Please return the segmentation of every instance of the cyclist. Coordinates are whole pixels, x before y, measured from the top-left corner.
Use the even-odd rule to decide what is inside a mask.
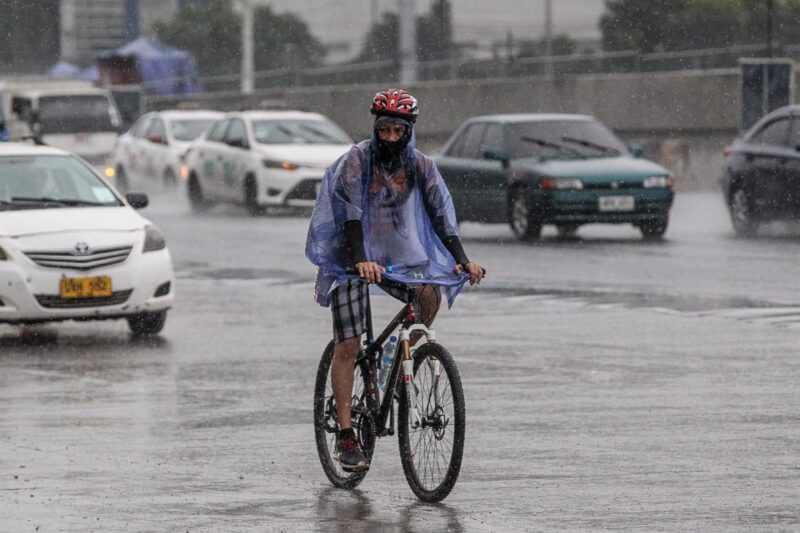
[[[355,145],[326,171],[312,215],[305,253],[318,268],[314,297],[320,305],[331,306],[333,315],[334,357],[331,368],[331,379],[340,427],[335,454],[344,471],[364,471],[370,466],[361,450],[351,422],[351,400],[354,363],[359,352],[361,336],[366,330],[367,285],[378,283],[390,264],[394,280],[415,283],[419,300],[421,321],[430,326],[436,316],[444,290],[450,306],[465,283],[479,284],[483,276],[482,266],[468,259],[462,245],[450,194],[434,162],[415,148],[414,124],[419,114],[417,99],[402,90],[392,89],[376,93],[369,110],[375,116],[372,137]],[[356,266],[358,278],[345,272],[349,266]]]

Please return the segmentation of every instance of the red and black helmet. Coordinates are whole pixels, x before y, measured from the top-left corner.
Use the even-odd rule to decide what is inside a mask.
[[[405,119],[412,123],[415,122],[419,114],[417,99],[405,91],[397,89],[389,89],[389,90],[378,92],[373,99],[370,111],[373,115],[380,116],[387,116]]]

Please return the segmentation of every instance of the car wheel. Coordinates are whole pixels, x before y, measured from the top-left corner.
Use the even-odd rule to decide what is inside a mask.
[[[193,211],[199,213],[207,211],[212,205],[204,196],[203,190],[198,178],[193,172],[188,179],[187,189],[190,205]]]
[[[666,231],[668,226],[668,217],[644,221],[639,226],[639,228],[643,237],[648,240],[657,240],[662,238]]]
[[[755,218],[749,197],[742,186],[740,186],[732,192],[729,203],[729,209],[733,227],[736,233],[742,236],[752,236],[756,234],[759,226],[759,222]]]
[[[164,187],[172,189],[176,187],[177,183],[177,179],[175,174],[171,168],[167,168],[164,173],[163,182]]]
[[[569,238],[574,237],[576,233],[579,226],[578,224],[558,224],[556,225],[559,237],[564,238]]]
[[[257,182],[255,177],[251,175],[248,175],[245,180],[244,185],[244,203],[248,214],[252,216],[260,215],[264,213],[264,207],[259,204],[257,200]]]
[[[118,165],[115,171],[116,181],[116,185],[118,189],[122,192],[126,192],[129,190],[130,186],[127,175],[124,169],[121,165]]]
[[[532,209],[530,199],[523,189],[518,188],[514,190],[511,197],[509,218],[511,227],[516,236],[522,240],[535,240],[539,238],[542,230],[542,223],[536,219]]]
[[[133,334],[139,336],[146,336],[155,335],[161,332],[166,322],[167,310],[162,311],[138,313],[127,317],[127,321]]]

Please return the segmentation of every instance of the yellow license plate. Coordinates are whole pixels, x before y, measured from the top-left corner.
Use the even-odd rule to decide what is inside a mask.
[[[108,297],[112,296],[112,282],[110,277],[106,276],[82,278],[62,278],[60,281],[60,294],[61,298],[70,299]]]

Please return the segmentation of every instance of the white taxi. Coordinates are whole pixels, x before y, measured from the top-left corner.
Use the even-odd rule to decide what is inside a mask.
[[[185,157],[185,172],[188,176],[188,196],[193,209],[201,211],[218,202],[243,203],[251,214],[259,213],[268,205],[313,206],[325,169],[352,146],[352,139],[337,124],[320,114],[300,111],[246,111],[228,114],[210,127],[205,134],[191,145]]]
[[[107,177],[115,177],[117,185],[122,189],[130,188],[132,181],[139,183],[144,179],[169,186],[176,186],[180,173],[181,157],[193,141],[202,135],[209,126],[223,115],[221,112],[198,110],[170,110],[145,114],[126,132],[119,137],[109,158],[106,173]]]
[[[126,319],[133,334],[150,335],[161,331],[174,298],[174,277],[170,255],[163,237],[156,227],[133,209],[147,206],[147,197],[140,193],[130,193],[122,199],[88,163],[68,153],[54,148],[13,143],[0,143],[0,323],[24,324],[66,320]]]

